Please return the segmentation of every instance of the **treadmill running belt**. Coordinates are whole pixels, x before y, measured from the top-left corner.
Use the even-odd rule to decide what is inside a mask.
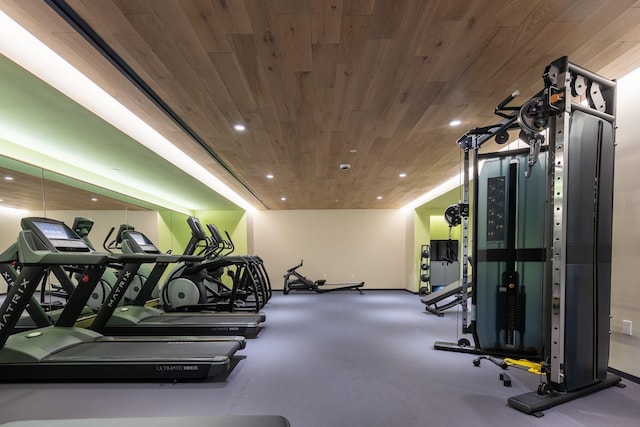
[[[235,325],[253,325],[257,326],[258,323],[254,319],[249,316],[245,318],[235,318],[215,319],[215,322],[208,323],[201,320],[202,318],[186,316],[166,316],[161,316],[152,318],[153,323],[173,324],[171,325],[187,324],[191,325],[193,324],[206,326]],[[143,320],[142,323],[144,323],[148,320]]]
[[[211,359],[214,355],[229,358],[241,347],[237,342],[188,342],[188,346],[183,342],[120,342],[97,341],[77,345],[61,350],[46,357],[43,361],[53,362],[80,361],[91,363],[105,361],[134,362],[138,360],[152,361],[181,359],[185,360]]]
[[[166,316],[178,316],[178,317],[187,315],[187,317],[196,317],[198,318],[203,317],[215,319],[251,319],[251,321],[264,322],[266,321],[266,316],[263,312],[246,314],[247,313],[231,312],[222,312],[200,311],[195,311],[193,312],[166,312],[161,315]]]

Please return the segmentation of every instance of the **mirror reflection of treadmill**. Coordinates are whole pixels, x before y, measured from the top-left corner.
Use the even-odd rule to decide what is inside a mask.
[[[157,254],[161,252],[158,249],[145,235],[139,232],[135,231],[130,231],[124,234],[131,237],[136,244],[141,248],[143,253],[152,254]]]
[[[222,375],[228,371],[231,357],[242,347],[240,342],[216,342],[190,337],[110,337],[84,328],[50,326],[11,334],[12,329],[28,304],[33,301],[32,297],[49,266],[82,265],[86,267],[81,285],[93,289],[108,264],[132,258],[120,257],[88,251],[81,244],[78,236],[61,222],[42,218],[35,220],[26,217],[22,222],[23,230],[19,234],[17,245],[22,267],[16,285],[10,289],[7,297],[0,308],[0,379],[13,381],[34,380],[107,379],[111,380],[152,379],[201,379]],[[52,249],[46,234],[53,236],[60,250]]]

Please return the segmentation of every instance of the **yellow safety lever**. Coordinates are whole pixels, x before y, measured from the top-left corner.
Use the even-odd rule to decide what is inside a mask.
[[[542,375],[543,373],[542,366],[542,362],[532,362],[528,360],[524,359],[516,359],[506,358],[502,360],[507,364],[507,365],[527,369],[531,373]]]

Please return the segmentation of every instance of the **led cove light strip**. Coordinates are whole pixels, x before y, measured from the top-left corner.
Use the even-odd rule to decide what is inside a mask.
[[[456,188],[463,186],[463,173],[454,176],[445,181],[432,190],[424,194],[403,207],[400,209],[404,211],[409,211],[417,208]],[[507,151],[522,148],[522,143],[528,147],[523,141],[518,139],[508,144],[498,151]],[[473,167],[469,167],[469,173],[470,181],[472,181],[474,176]],[[479,161],[479,170],[481,170],[485,160]],[[545,132],[545,137],[547,136]]]
[[[9,214],[14,214],[20,216],[24,216],[30,212],[26,209],[16,208],[1,206],[0,207],[0,211]]]
[[[0,10],[0,52],[7,57],[114,126],[137,141],[224,197],[248,211],[254,211],[255,207],[241,197],[203,167],[187,155],[72,66]]]
[[[409,211],[417,208],[456,188],[461,187],[463,180],[463,174],[461,173],[450,178],[442,183],[432,190],[424,194],[403,207],[401,209],[404,211]],[[471,177],[473,175],[473,168],[471,167],[469,172]]]

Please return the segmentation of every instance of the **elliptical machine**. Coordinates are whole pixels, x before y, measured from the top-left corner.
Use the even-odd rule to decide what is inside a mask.
[[[364,294],[360,288],[364,287],[365,282],[327,284],[325,280],[318,280],[314,281],[297,272],[297,269],[303,266],[303,260],[301,260],[300,264],[289,269],[284,276],[284,283],[283,292],[286,296],[291,291],[312,291],[318,293],[324,293],[343,290],[357,290],[360,294]]]
[[[209,239],[198,218],[190,216],[187,221],[192,231],[192,237],[185,251],[185,255],[192,255],[203,241],[205,245],[202,251],[205,257],[201,262],[181,264],[172,271],[162,289],[161,297],[166,310],[179,311],[199,311],[204,310],[227,311],[248,311],[259,312],[267,302],[267,287],[268,279],[263,265],[258,265],[256,259],[250,256],[222,254],[221,250],[232,249],[227,247],[221,249],[222,239],[216,227],[210,227],[217,232]],[[224,284],[223,277],[224,275],[231,284]]]

